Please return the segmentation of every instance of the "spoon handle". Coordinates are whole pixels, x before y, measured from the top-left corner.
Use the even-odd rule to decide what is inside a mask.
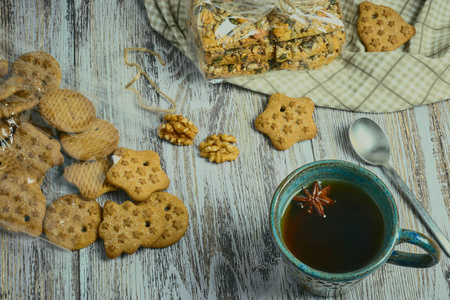
[[[392,178],[405,195],[418,214],[434,236],[441,247],[449,258],[450,256],[450,242],[431,217],[410,189],[402,179],[393,168],[390,164],[387,163],[382,165],[390,172],[388,172]]]

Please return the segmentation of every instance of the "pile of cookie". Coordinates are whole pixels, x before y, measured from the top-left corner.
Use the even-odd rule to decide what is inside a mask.
[[[192,24],[200,66],[207,79],[227,78],[234,76],[252,75],[263,73],[271,69],[312,70],[328,64],[337,58],[345,41],[340,4],[335,0],[326,0],[307,3],[303,5],[313,7],[303,7],[307,14],[287,13],[281,5],[267,11],[266,7],[270,7],[263,3],[249,3],[242,1],[232,1],[226,0],[210,2],[201,0],[193,1],[192,15]]]
[[[48,240],[58,245],[71,250],[81,249],[93,243],[99,236],[103,239],[107,256],[113,259],[124,252],[132,254],[140,247],[162,248],[176,243],[186,232],[189,221],[188,210],[178,197],[162,191],[168,188],[170,181],[161,167],[159,155],[153,151],[138,151],[119,147],[119,132],[110,122],[97,118],[95,106],[87,97],[73,90],[61,89],[61,69],[56,59],[44,52],[36,51],[22,55],[12,64],[10,74],[7,62],[2,61],[2,77],[0,87],[0,226],[11,231],[22,232],[32,236],[39,236],[44,232]],[[46,173],[53,167],[62,165],[65,159],[62,150],[67,156],[66,162],[73,161],[62,171],[66,180],[77,187],[80,193],[65,195],[51,202],[49,206],[41,187]],[[123,189],[135,203],[128,201],[120,205],[108,200],[102,209],[96,199],[104,193]],[[45,127],[36,126],[30,119],[31,113],[35,113],[46,123]]]

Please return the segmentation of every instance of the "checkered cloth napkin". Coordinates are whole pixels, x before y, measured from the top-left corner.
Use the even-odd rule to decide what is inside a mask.
[[[400,14],[405,21],[415,26],[416,34],[408,43],[392,52],[382,53],[367,53],[359,38],[356,27],[359,4],[363,1],[341,0],[347,39],[342,55],[342,59],[320,69],[312,71],[272,71],[261,75],[227,80],[228,82],[269,95],[278,92],[294,97],[309,97],[319,106],[336,108],[355,111],[376,112],[384,112],[397,111],[450,98],[450,95],[450,4],[448,0],[430,0],[426,1],[412,0],[393,0],[373,1],[374,4],[381,4],[392,8]],[[190,0],[144,0],[151,26],[189,57],[194,58],[190,53],[186,22],[188,15]]]

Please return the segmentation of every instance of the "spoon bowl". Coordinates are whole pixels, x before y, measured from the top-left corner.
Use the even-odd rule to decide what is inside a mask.
[[[383,130],[373,121],[367,118],[361,118],[354,121],[351,125],[349,131],[349,135],[350,141],[355,151],[362,159],[371,164],[378,165],[383,165],[389,161],[390,153],[390,147],[389,142]]]

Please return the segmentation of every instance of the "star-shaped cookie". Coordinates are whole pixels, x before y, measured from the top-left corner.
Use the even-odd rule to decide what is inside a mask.
[[[311,139],[316,135],[317,129],[313,120],[312,116],[314,109],[314,104],[311,99],[305,97],[301,98],[291,98],[280,93],[276,93],[270,97],[268,105],[264,112],[258,116],[255,122],[256,129],[262,133],[266,134],[271,140],[274,146],[278,150],[286,150],[299,141]]]
[[[155,152],[150,150],[144,151],[137,151],[125,148],[117,148],[114,153],[113,158],[118,159],[117,163],[112,166],[108,171],[106,177],[109,183],[123,190],[134,200],[138,202],[142,202],[149,198],[152,193],[164,190],[169,186],[170,181],[166,174],[161,168],[159,155]]]
[[[357,24],[358,33],[362,42],[365,46],[368,52],[386,52],[394,50],[404,44],[414,36],[416,32],[414,26],[411,25],[405,22],[397,12],[391,8],[380,5],[376,5],[366,1],[363,1],[359,7],[359,16]]]

